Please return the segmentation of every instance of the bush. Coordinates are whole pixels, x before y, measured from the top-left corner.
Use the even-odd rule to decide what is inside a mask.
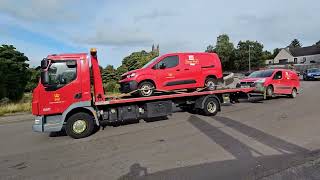
[[[116,82],[115,81],[111,81],[105,84],[104,85],[105,91],[107,92],[111,92],[115,93],[119,92],[120,85]]]

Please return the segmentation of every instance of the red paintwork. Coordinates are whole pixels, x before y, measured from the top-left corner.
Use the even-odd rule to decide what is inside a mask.
[[[89,64],[89,60],[86,53],[79,54],[72,54],[50,55],[46,58],[57,61],[62,60],[77,60],[77,76],[75,80],[61,88],[57,90],[53,91],[46,91],[44,86],[39,81],[38,86],[34,89],[33,93],[32,108],[32,113],[35,115],[40,115],[59,114],[63,113],[71,104],[78,102],[87,101],[91,101],[90,78]],[[82,97],[79,99],[74,98],[76,93],[81,93]]]
[[[95,101],[97,102],[106,100],[105,99],[105,98],[103,86],[100,70],[98,62],[97,55],[95,54],[96,55],[91,55],[91,59],[92,69],[94,84],[94,89]],[[86,66],[85,68],[87,68]]]
[[[300,81],[298,76],[296,72],[286,69],[275,69],[273,73],[270,77],[262,78],[245,78],[240,81],[241,82],[254,82],[258,80],[265,79],[265,81],[263,84],[264,87],[269,87],[267,86],[272,85],[274,89],[274,93],[277,94],[290,94],[292,93],[292,89],[295,88],[299,91],[300,87]],[[282,79],[274,79],[275,74],[279,71],[282,71]]]
[[[95,105],[118,104],[122,104],[126,103],[139,102],[149,101],[156,100],[160,100],[176,98],[196,96],[208,95],[219,94],[224,94],[241,92],[246,93],[252,92],[256,89],[254,88],[237,88],[235,89],[229,89],[210,91],[198,92],[186,93],[182,93],[169,95],[153,96],[147,97],[143,97],[124,99],[119,99],[107,101],[100,102],[96,102]]]
[[[208,76],[212,75],[219,79],[223,77],[221,63],[219,57],[214,53],[170,53],[157,58],[157,60],[146,68],[134,70],[126,73],[121,76],[123,77],[136,72],[136,76],[131,78],[126,78],[120,81],[120,83],[125,83],[131,81],[135,81],[139,83],[145,80],[150,80],[154,82],[156,89],[161,90],[171,90],[180,89],[193,88],[204,87],[205,80]],[[175,67],[163,69],[152,69],[152,67],[161,61],[165,58],[169,56],[175,56],[175,55],[179,56],[179,64]],[[166,86],[167,82],[181,81],[185,80],[194,80],[197,82],[192,84],[183,84],[170,86]],[[189,58],[190,55],[194,57],[194,63],[191,62],[191,66]],[[213,64],[215,66],[210,68]],[[206,66],[208,68],[202,68]]]

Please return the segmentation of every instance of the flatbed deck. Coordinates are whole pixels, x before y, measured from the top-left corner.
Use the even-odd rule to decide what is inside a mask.
[[[95,105],[99,106],[102,105],[111,105],[128,103],[141,102],[147,101],[160,100],[169,99],[186,97],[199,96],[208,95],[219,94],[238,93],[249,93],[254,91],[256,89],[252,87],[248,88],[234,88],[218,90],[209,91],[197,92],[189,92],[175,94],[165,95],[161,95],[146,97],[137,97],[122,99],[117,99],[95,102]]]

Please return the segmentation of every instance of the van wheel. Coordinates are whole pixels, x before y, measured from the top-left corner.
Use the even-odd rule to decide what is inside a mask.
[[[66,131],[67,135],[75,139],[83,138],[88,136],[92,134],[94,130],[94,118],[90,115],[86,113],[82,112],[81,112],[71,115],[67,121],[66,127]]]
[[[138,86],[139,91],[138,91],[140,96],[144,97],[148,97],[152,95],[153,95],[155,88],[155,86],[153,85],[154,84],[148,81],[145,81],[141,83]]]
[[[291,94],[290,93],[289,97],[294,98],[297,96],[297,89],[295,88],[293,88]]]
[[[273,87],[269,85],[266,89],[266,95],[269,99],[270,98],[274,96],[274,91]]]
[[[205,87],[209,90],[216,90],[217,89],[217,85],[218,83],[217,79],[213,78],[207,78],[205,81]]]
[[[203,114],[207,116],[214,116],[218,113],[220,106],[220,104],[216,98],[207,98],[204,103]]]

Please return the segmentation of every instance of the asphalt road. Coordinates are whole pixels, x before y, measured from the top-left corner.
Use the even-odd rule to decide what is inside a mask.
[[[320,145],[320,111],[319,107],[320,93],[320,82],[302,82],[303,89],[301,94],[295,99],[283,97],[256,103],[245,102],[230,106],[224,106],[221,113],[214,117],[207,117],[180,112],[176,113],[167,120],[145,123],[133,124],[117,127],[108,127],[85,139],[75,140],[65,136],[51,137],[47,134],[31,132],[32,119],[30,115],[13,116],[0,119],[0,179],[103,179],[107,180],[120,179],[250,179],[320,179],[319,153]]]

